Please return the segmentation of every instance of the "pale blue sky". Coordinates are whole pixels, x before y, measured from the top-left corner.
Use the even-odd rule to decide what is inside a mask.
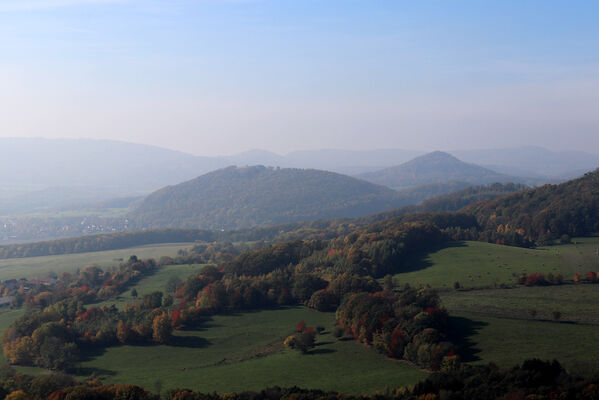
[[[421,150],[496,147],[537,144],[556,149],[577,149],[599,152],[599,1],[424,1],[330,0],[0,0],[0,136],[86,137],[116,139],[153,144],[198,154],[228,154],[257,147],[283,153],[298,149],[335,148],[408,148]]]

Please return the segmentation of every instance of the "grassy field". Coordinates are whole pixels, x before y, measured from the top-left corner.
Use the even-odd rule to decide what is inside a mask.
[[[599,271],[599,238],[583,238],[575,240],[578,244],[574,244],[528,249],[477,242],[456,242],[435,251],[414,257],[409,263],[411,271],[395,275],[398,284],[424,285],[429,284],[436,288],[451,288],[454,281],[458,281],[463,287],[472,288],[492,287],[502,284],[514,285],[516,277],[522,273],[562,273],[565,279],[572,279],[575,272],[585,273],[591,270]]]
[[[297,385],[306,388],[317,388],[352,393],[370,392],[389,386],[411,384],[424,377],[425,373],[405,363],[384,358],[373,350],[352,341],[337,341],[329,332],[334,320],[334,313],[321,313],[302,307],[288,308],[212,317],[198,330],[178,332],[172,346],[124,346],[109,348],[98,354],[88,354],[82,365],[87,376],[98,376],[109,382],[127,382],[139,384],[152,389],[159,376],[164,388],[185,387],[206,392],[230,392],[246,390],[257,390],[276,385],[284,387]],[[323,335],[318,336],[317,347],[306,355],[283,348],[282,343],[285,337],[292,333],[297,323],[302,320],[313,326],[321,325],[327,328]]]
[[[394,276],[396,284],[429,285],[439,289],[443,304],[448,310],[457,329],[456,337],[464,337],[462,354],[467,362],[480,363],[492,362],[506,367],[533,357],[545,359],[557,359],[573,370],[599,370],[599,349],[595,344],[599,338],[599,310],[595,306],[599,299],[599,285],[583,284],[567,284],[559,286],[537,287],[518,287],[511,289],[495,288],[501,284],[514,285],[520,273],[562,273],[566,280],[571,280],[575,272],[599,271],[599,238],[577,238],[573,244],[531,249],[527,249],[476,242],[456,242],[435,251],[418,256],[411,260],[411,271]],[[451,287],[456,280],[461,286],[472,290],[454,291]],[[554,322],[552,314],[554,310],[562,312],[561,322]],[[537,312],[536,318],[532,318],[529,311],[534,308]]]
[[[48,273],[53,272],[59,274],[62,272],[71,272],[91,264],[95,264],[106,267],[119,264],[123,260],[128,259],[131,255],[135,255],[141,258],[154,258],[158,259],[162,256],[175,256],[179,249],[189,248],[194,244],[188,243],[179,243],[175,244],[163,244],[135,247],[126,249],[107,251],[52,256],[32,257],[13,259],[6,259],[0,260],[0,280],[25,278],[32,279],[47,276]]]
[[[457,337],[464,337],[464,347],[461,352],[466,361],[477,363],[493,362],[501,366],[507,367],[533,357],[550,360],[557,359],[573,372],[595,371],[599,372],[599,348],[595,345],[599,339],[599,311],[595,306],[599,297],[599,286],[590,284],[568,284],[570,285],[539,287],[522,287],[511,289],[490,289],[466,291],[449,291],[440,293],[443,303],[447,308],[457,329]],[[552,314],[554,310],[560,311],[562,316],[559,322],[554,322]],[[530,314],[532,308],[538,311],[534,319]]]
[[[184,387],[205,392],[227,392],[262,389],[269,386],[295,386],[333,390],[351,394],[371,392],[385,388],[414,383],[427,374],[403,362],[387,359],[372,350],[353,341],[338,341],[329,333],[335,317],[333,313],[319,313],[301,306],[212,317],[206,320],[199,329],[177,332],[170,346],[120,346],[84,354],[80,378],[95,376],[111,383],[136,383],[155,391],[158,376],[164,390],[175,387]],[[512,285],[521,272],[562,273],[568,280],[578,271],[599,270],[599,239],[577,239],[577,244],[531,250],[476,242],[460,242],[412,259],[413,271],[396,275],[397,284],[428,284],[439,289],[444,305],[448,308],[465,361],[473,363],[493,362],[506,367],[533,357],[559,360],[571,370],[599,370],[599,310],[595,306],[599,291],[599,285],[584,284],[543,287],[505,289],[493,288],[503,283]],[[132,254],[142,257],[158,257],[188,246],[180,244],[76,255],[61,256],[48,265],[41,261],[52,257],[6,261],[29,261],[27,271],[39,276],[40,271],[75,269],[91,263],[107,265]],[[317,348],[304,355],[284,348],[282,343],[301,319],[313,326],[322,325],[327,329],[317,340]],[[201,269],[201,264],[164,267],[134,285],[140,296],[155,290],[163,290],[170,275],[183,279]],[[0,330],[19,316],[21,311],[10,311],[0,315]],[[486,289],[455,291],[450,288],[453,281],[459,281],[464,287]],[[111,304],[121,305],[130,300],[130,289]],[[553,310],[562,311],[562,322],[551,321]],[[533,320],[529,312],[532,307],[539,313]],[[44,373],[40,370],[27,369],[27,373]],[[5,267],[0,263],[0,279]]]
[[[556,310],[562,312],[561,320],[592,324],[599,324],[599,309],[596,305],[599,298],[599,284],[568,284],[567,285],[540,287],[520,287],[512,289],[494,289],[463,291],[448,291],[440,293],[444,306],[452,313],[465,313],[489,316],[494,316],[527,319],[533,319],[530,312],[531,308],[537,311],[536,319],[553,319],[552,312]]]
[[[415,383],[427,374],[406,363],[385,358],[371,349],[352,341],[338,341],[329,333],[334,321],[334,313],[321,313],[302,307],[286,308],[212,317],[206,320],[199,329],[177,332],[171,346],[119,346],[84,354],[80,378],[99,377],[109,383],[136,383],[154,391],[158,376],[164,388],[184,387],[205,392],[225,392],[262,389],[269,386],[297,386],[341,391],[345,393],[364,393],[382,389],[387,386],[395,386]],[[156,273],[141,280],[135,286],[139,296],[157,290],[163,290],[169,277],[178,276],[183,280],[188,276],[199,272],[203,265],[177,265],[161,267]],[[317,347],[305,355],[284,348],[283,341],[302,319],[312,326],[320,325],[326,328],[325,333],[317,337]],[[20,310],[0,313],[0,329],[4,329],[24,312]],[[114,304],[121,306],[132,300],[129,290],[116,300],[100,304]],[[18,367],[20,372],[36,375],[47,372],[40,369]]]
[[[599,350],[596,345],[599,340],[599,326],[503,318],[489,317],[465,313],[453,313],[452,321],[454,325],[460,328],[465,338],[464,347],[460,353],[466,361],[478,364],[485,364],[491,362],[503,367],[509,367],[531,358],[539,358],[547,360],[557,359],[567,368],[574,372],[594,371],[599,372]]]
[[[160,291],[165,292],[165,287],[169,278],[173,276],[178,276],[183,282],[189,276],[198,274],[204,265],[202,264],[186,264],[184,265],[172,265],[160,267],[154,274],[144,277],[115,299],[95,304],[94,306],[110,305],[113,304],[120,308],[121,308],[127,303],[135,300],[130,294],[132,289],[135,288],[138,293],[138,298],[155,291]]]

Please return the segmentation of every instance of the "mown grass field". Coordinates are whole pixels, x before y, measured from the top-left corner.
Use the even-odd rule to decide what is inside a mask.
[[[413,384],[427,374],[405,363],[385,358],[374,351],[353,341],[341,341],[334,339],[329,332],[334,320],[334,313],[321,313],[302,307],[287,308],[213,317],[207,320],[199,330],[177,332],[172,346],[122,346],[109,348],[99,354],[88,354],[82,365],[87,376],[97,376],[108,382],[122,383],[126,382],[139,384],[152,389],[160,376],[163,388],[184,387],[207,392],[231,392],[247,390],[257,390],[276,385],[284,387],[295,386],[340,391],[346,393],[366,393],[389,386]],[[321,325],[326,327],[325,334],[317,336],[317,346],[308,355],[286,349],[282,344],[285,337],[292,334],[297,323],[302,320],[313,326]]]
[[[176,244],[163,244],[143,246],[117,250],[84,253],[50,256],[32,257],[12,259],[4,259],[0,260],[0,280],[25,278],[30,279],[44,277],[51,272],[59,274],[63,272],[72,272],[91,264],[99,265],[103,267],[107,267],[117,265],[124,260],[126,261],[131,255],[135,255],[139,258],[153,258],[157,259],[163,256],[175,256],[178,250],[192,247],[193,243],[178,243]]]
[[[407,283],[411,285],[428,285],[441,289],[449,289],[456,280],[464,288],[478,288],[498,286],[502,284],[511,285],[515,283],[516,277],[522,273],[561,273],[566,280],[571,280],[575,272],[585,273],[591,270],[599,271],[599,238],[578,238],[574,244],[528,249],[477,242],[455,242],[438,250],[415,257],[409,261],[410,271],[395,275],[395,278],[400,285]]]

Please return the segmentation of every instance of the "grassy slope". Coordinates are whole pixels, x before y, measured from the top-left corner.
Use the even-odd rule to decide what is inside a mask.
[[[411,260],[412,271],[395,275],[400,284],[409,283],[413,285],[428,284],[438,289],[451,288],[453,282],[458,281],[463,287],[472,288],[492,287],[501,283],[514,284],[516,276],[522,273],[562,273],[565,279],[572,279],[574,272],[581,272],[585,274],[590,270],[599,270],[599,238],[593,238],[576,239],[579,244],[564,245],[534,249],[528,249],[477,242],[457,242],[433,252],[419,256]]]
[[[60,274],[62,272],[71,272],[91,264],[97,264],[103,266],[109,266],[116,265],[120,262],[119,259],[127,259],[134,254],[141,258],[159,258],[162,256],[175,256],[178,250],[191,247],[191,243],[179,243],[177,244],[166,244],[143,246],[119,250],[83,253],[54,256],[32,257],[0,260],[0,280],[25,278],[31,279],[45,276],[50,272],[54,272]]]
[[[152,388],[158,375],[164,387],[187,387],[198,390],[223,392],[262,388],[273,385],[315,387],[353,393],[368,392],[388,386],[413,383],[425,374],[403,363],[383,358],[372,350],[353,342],[335,341],[329,333],[318,338],[319,345],[313,354],[304,355],[283,349],[280,343],[300,320],[330,328],[334,318],[333,314],[316,312],[300,307],[214,317],[199,330],[180,332],[172,346],[141,347],[125,346],[109,348],[104,353],[90,354],[83,363],[84,376],[98,375],[110,382],[133,382]],[[454,317],[453,322],[466,331],[466,360],[477,363],[495,362],[506,366],[530,357],[557,358],[571,368],[598,368],[599,351],[594,344],[599,338],[599,326],[527,320],[528,309],[535,307],[539,312],[538,318],[546,318],[558,305],[565,319],[594,323],[599,320],[599,313],[593,309],[599,285],[565,285],[560,287],[501,289],[488,289],[480,291],[442,291],[442,298]],[[599,246],[599,239],[578,239],[581,244],[534,250],[468,242],[448,247],[414,260],[414,267],[426,267],[397,276],[399,283],[428,283],[442,289],[458,279],[464,286],[481,287],[514,282],[513,272],[562,272],[568,280],[575,271],[598,270],[596,250]],[[168,266],[139,282],[136,287],[140,295],[163,288],[169,276],[177,275],[183,278],[199,270],[202,266]],[[19,315],[1,314],[0,327],[14,319]],[[121,256],[103,256],[106,261],[132,254],[130,248]],[[130,299],[127,294],[117,301],[121,304]]]
[[[584,284],[543,287],[520,287],[513,289],[491,289],[459,291],[447,290],[455,280],[468,288],[485,288],[503,283],[513,285],[516,278],[511,274],[530,273],[562,273],[566,279],[572,279],[574,273],[580,271],[584,275],[591,270],[599,270],[599,238],[576,239],[577,244],[557,246],[532,250],[474,242],[456,243],[413,260],[414,271],[396,275],[397,284],[428,284],[439,289],[444,304],[448,309],[456,326],[461,328],[466,342],[464,354],[467,361],[482,363],[494,362],[503,366],[509,366],[529,358],[558,359],[571,369],[599,369],[599,349],[595,344],[599,338],[599,326],[586,324],[599,324],[599,311],[595,306],[599,297],[599,285]],[[551,321],[553,309],[561,311],[565,322],[559,323]],[[529,312],[534,307],[538,313],[535,321],[531,318]]]
[[[320,313],[301,306],[282,309],[255,311],[241,314],[211,317],[199,329],[178,332],[173,344],[169,346],[121,346],[109,348],[104,351],[86,354],[82,366],[82,379],[92,376],[98,376],[108,382],[135,383],[153,390],[158,376],[164,388],[185,387],[206,392],[216,391],[227,392],[253,389],[259,390],[272,385],[328,389],[351,393],[371,392],[385,387],[415,383],[427,374],[405,363],[384,358],[373,350],[352,341],[338,341],[329,333],[334,321],[334,313]],[[326,329],[325,334],[318,337],[318,346],[309,354],[305,355],[284,349],[282,342],[302,319],[312,326],[323,325]],[[200,265],[163,266],[156,274],[143,279],[135,285],[140,296],[155,290],[163,290],[168,277],[175,275],[184,278],[200,270]],[[20,310],[0,314],[0,330],[8,327],[12,321],[22,315]],[[18,367],[19,371],[35,375],[47,372],[41,369]],[[128,292],[114,302],[119,306],[132,299]]]
[[[487,317],[465,313],[454,313],[453,321],[466,331],[467,350],[460,353],[465,356],[465,360],[482,364],[493,362],[505,368],[531,358],[538,358],[550,360],[557,359],[568,368],[572,370],[582,369],[599,371],[599,351],[596,344],[599,339],[599,327],[588,325],[574,325],[574,324]]]
[[[537,287],[520,287],[512,289],[495,289],[464,291],[449,291],[440,293],[444,304],[452,312],[456,312],[490,316],[508,316],[514,318],[531,319],[530,310],[534,308],[537,312],[536,319],[552,319],[552,312],[556,310],[562,312],[561,321],[574,321],[580,323],[599,324],[599,310],[596,305],[599,295],[599,284],[568,284],[559,286]]]
[[[99,307],[105,305],[115,304],[118,308],[122,308],[127,302],[131,302],[136,300],[130,294],[132,289],[135,288],[138,293],[138,298],[155,291],[160,291],[165,292],[165,287],[168,280],[171,276],[178,276],[183,282],[189,276],[198,274],[204,265],[196,264],[190,265],[172,265],[160,267],[157,272],[144,278],[131,287],[125,292],[118,296],[116,299],[94,304],[94,306]]]
[[[98,375],[110,382],[130,382],[153,388],[158,376],[162,382],[163,388],[186,387],[207,392],[229,392],[245,390],[258,390],[272,385],[328,389],[351,393],[371,392],[383,387],[415,383],[426,374],[404,363],[384,358],[372,350],[351,341],[337,341],[328,333],[318,336],[318,346],[307,355],[284,349],[282,342],[287,335],[291,334],[298,321],[304,320],[311,326],[322,325],[329,330],[334,320],[333,313],[319,313],[303,307],[284,308],[224,316],[216,316],[207,321],[200,330],[179,332],[172,346],[157,346],[147,347],[125,346],[109,348],[102,354],[91,354],[83,366],[88,374]]]

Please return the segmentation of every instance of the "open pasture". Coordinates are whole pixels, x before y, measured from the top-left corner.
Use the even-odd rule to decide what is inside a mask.
[[[493,289],[462,291],[445,291],[440,293],[443,304],[451,314],[458,313],[465,313],[496,317],[527,319],[540,319],[553,320],[553,311],[559,311],[561,315],[560,321],[570,321],[585,324],[599,324],[599,310],[596,305],[599,298],[599,285],[581,283],[539,287],[519,287],[511,289]],[[531,315],[531,310],[536,310],[536,315]]]
[[[114,304],[119,308],[123,307],[126,303],[137,300],[130,295],[133,288],[138,292],[138,299],[149,293],[156,291],[160,291],[167,295],[166,290],[166,285],[169,279],[174,276],[178,277],[184,282],[188,276],[200,274],[199,273],[205,264],[184,264],[180,265],[173,265],[163,266],[159,268],[152,274],[144,277],[131,286],[124,292],[119,295],[114,299],[109,300],[89,306],[99,307],[104,305],[108,306]]]
[[[427,284],[439,289],[450,289],[456,280],[464,288],[491,288],[502,284],[513,285],[520,274],[525,273],[562,274],[566,280],[571,280],[575,272],[586,274],[589,270],[599,271],[599,238],[577,238],[574,244],[529,249],[478,242],[454,242],[437,250],[419,255],[408,261],[409,271],[394,275],[398,284],[423,285]]]
[[[302,307],[287,308],[211,317],[198,329],[178,332],[170,346],[123,346],[108,348],[104,352],[87,354],[82,366],[85,373],[81,378],[96,376],[108,382],[121,383],[130,382],[154,389],[159,376],[163,388],[184,387],[205,392],[231,392],[247,390],[257,390],[276,385],[284,387],[295,386],[341,391],[345,393],[360,393],[371,392],[389,386],[413,384],[427,374],[403,362],[388,359],[378,354],[374,350],[352,341],[338,341],[329,333],[334,321],[334,313],[321,313]],[[326,328],[325,333],[317,336],[317,346],[307,354],[286,349],[282,343],[285,337],[293,333],[298,322],[303,320],[313,327],[320,325]]]
[[[0,280],[25,278],[30,279],[45,277],[52,272],[59,274],[63,272],[72,272],[91,264],[95,264],[104,267],[108,267],[117,265],[124,260],[126,261],[131,255],[135,255],[139,258],[153,258],[158,259],[162,256],[176,256],[178,250],[192,247],[193,243],[178,243],[176,244],[163,244],[142,246],[125,249],[83,253],[49,256],[31,257],[11,259],[4,259],[0,260]]]
[[[536,358],[547,360],[556,359],[572,372],[588,373],[594,371],[599,373],[599,350],[596,345],[599,340],[599,326],[532,320],[525,320],[484,316],[466,313],[453,313],[451,321],[464,338],[462,343],[463,349],[459,352],[463,357],[464,361],[479,364],[485,364],[492,362],[502,367],[510,367],[527,359]]]

